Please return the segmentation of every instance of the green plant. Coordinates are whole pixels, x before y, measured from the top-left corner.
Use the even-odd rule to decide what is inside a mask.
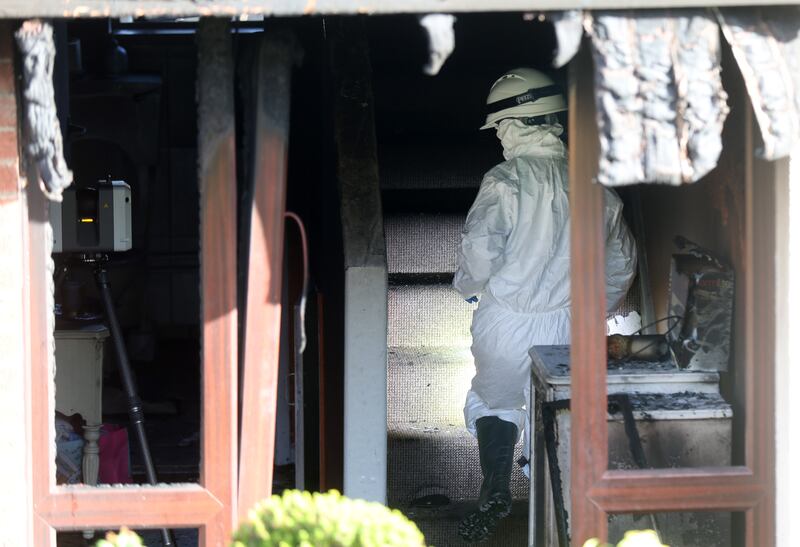
[[[617,545],[617,547],[669,547],[661,543],[657,534],[652,530],[645,530],[641,531],[630,531],[626,532],[622,540]],[[599,540],[595,539],[591,539],[584,543],[584,547],[613,547],[609,544],[601,544]]]
[[[105,539],[101,539],[96,543],[95,547],[145,547],[140,537],[134,532],[124,527],[122,527],[118,533],[108,532]]]
[[[242,523],[234,535],[233,547],[374,547],[383,546],[424,547],[424,537],[416,526],[397,510],[391,510],[380,504],[346,498],[334,490],[324,494],[286,490],[281,497],[276,495],[259,502],[248,514],[248,519]]]

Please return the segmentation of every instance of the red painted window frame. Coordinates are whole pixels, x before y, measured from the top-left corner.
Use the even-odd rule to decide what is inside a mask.
[[[750,112],[746,126],[745,194],[745,278],[738,281],[745,283],[745,368],[742,378],[745,385],[745,466],[636,470],[608,470],[608,442],[605,332],[597,326],[605,323],[603,191],[595,181],[599,151],[595,111],[592,58],[586,43],[570,65],[569,108],[570,159],[569,172],[571,208],[572,366],[572,421],[571,432],[572,544],[580,547],[587,538],[607,536],[607,514],[616,513],[708,510],[745,512],[745,546],[764,547],[775,544],[774,450],[775,310],[775,254],[776,164],[754,158],[754,123]]]
[[[30,406],[33,485],[33,524],[34,544],[38,547],[56,546],[56,530],[115,529],[122,525],[145,528],[168,527],[199,527],[202,545],[227,546],[237,517],[238,415],[238,391],[236,253],[236,222],[237,214],[235,144],[231,77],[231,109],[205,108],[221,125],[214,126],[221,131],[200,145],[201,243],[202,342],[202,416],[200,480],[198,484],[174,484],[112,487],[60,486],[55,484],[54,387],[51,355],[53,344],[52,322],[48,316],[51,273],[48,263],[48,205],[36,184],[27,186],[28,222],[24,229],[27,258],[26,286],[30,384]],[[199,48],[201,63],[219,54],[223,63],[233,66],[229,40],[216,42],[221,49]],[[199,91],[199,111],[203,111],[204,101],[216,100]],[[207,31],[229,34],[227,26]]]

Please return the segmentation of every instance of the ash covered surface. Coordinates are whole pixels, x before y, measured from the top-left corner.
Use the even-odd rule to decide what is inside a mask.
[[[628,395],[634,411],[648,412],[661,411],[673,411],[690,410],[694,411],[707,410],[718,410],[722,408],[731,408],[718,393],[701,393],[685,391],[672,394],[649,394],[641,393]]]
[[[629,360],[609,360],[607,367],[610,374],[633,374],[672,373],[679,370],[675,363],[669,357],[659,361],[647,361],[631,359]]]
[[[671,373],[681,372],[677,366],[671,358],[667,357],[659,361],[647,361],[634,359],[620,360],[609,360],[607,368],[610,375],[625,375]],[[570,376],[570,346],[566,345],[557,346],[537,346],[534,350],[550,375],[555,376]]]

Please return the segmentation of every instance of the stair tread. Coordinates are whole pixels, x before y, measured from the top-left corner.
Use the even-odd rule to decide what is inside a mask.
[[[449,345],[442,345],[430,346],[422,348],[417,346],[407,345],[390,345],[388,348],[390,360],[395,359],[432,359],[444,363],[462,362],[465,360],[472,362],[472,353],[460,345],[447,344]]]
[[[418,527],[425,537],[427,545],[444,546],[453,547],[458,546],[477,545],[474,543],[468,543],[462,540],[458,534],[458,520],[450,520],[438,521],[426,519],[415,521]],[[501,547],[518,546],[527,545],[528,529],[528,522],[526,517],[513,515],[500,522],[494,535],[479,545],[486,547],[495,546]]]
[[[442,435],[450,433],[454,428],[463,430],[463,404],[474,373],[473,357],[468,347],[390,347],[388,351],[388,383],[387,426],[389,434],[407,437],[423,436],[440,429]]]
[[[456,268],[456,258],[466,214],[432,214],[408,213],[406,214],[391,214],[383,218],[387,249],[387,265],[389,273],[453,273]]]
[[[454,520],[459,521],[465,516],[476,509],[478,501],[477,499],[468,499],[466,500],[451,500],[450,503],[440,507],[416,507],[408,505],[406,506],[392,507],[400,510],[407,516],[415,521],[428,519],[449,520]],[[527,499],[517,499],[512,501],[512,511],[508,518],[523,517],[527,520],[528,514],[528,503]]]
[[[411,438],[391,436],[388,439],[388,478],[387,489],[388,499],[391,504],[409,504],[414,499],[420,496],[422,491],[429,494],[432,489],[437,489],[452,501],[465,500],[475,496],[479,491],[482,478],[477,440],[464,430],[463,434],[453,435],[436,435],[418,436]],[[529,483],[518,464],[513,465],[511,479],[511,488],[514,499],[525,499],[528,495]],[[518,441],[514,450],[514,462],[523,456],[523,443]]]
[[[455,438],[460,437],[469,438],[473,437],[465,428],[462,417],[462,423],[438,423],[434,421],[419,422],[402,424],[390,424],[387,429],[387,433],[391,438],[411,440],[435,437],[439,438],[446,437]]]
[[[454,501],[444,507],[432,509],[405,507],[396,507],[415,523],[425,537],[427,545],[448,546],[476,545],[465,541],[458,535],[458,525],[464,516],[475,509],[477,505],[477,500]],[[494,545],[506,547],[510,546],[527,545],[528,523],[528,500],[515,500],[512,505],[512,513],[506,518],[501,520],[494,535],[480,545],[489,546]]]
[[[390,346],[440,346],[447,345],[464,347],[471,345],[470,329],[474,305],[466,303],[458,292],[448,285],[437,284],[429,285],[400,285],[388,287],[388,317],[389,321],[388,342]]]

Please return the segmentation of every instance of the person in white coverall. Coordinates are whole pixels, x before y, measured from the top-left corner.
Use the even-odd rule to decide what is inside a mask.
[[[533,69],[518,69],[508,72],[494,83],[486,103],[489,113],[483,129],[496,128],[505,160],[485,174],[477,197],[468,214],[461,241],[453,286],[469,302],[480,302],[472,317],[472,348],[476,370],[464,409],[467,428],[478,440],[483,480],[477,510],[462,521],[459,532],[468,541],[481,541],[493,533],[498,521],[509,514],[511,507],[510,481],[514,447],[522,431],[526,429],[531,363],[528,351],[534,345],[566,344],[570,343],[570,217],[567,172],[567,149],[561,138],[564,129],[555,113],[567,111],[563,95],[548,76]],[[624,297],[635,274],[636,259],[634,242],[622,217],[622,202],[614,192],[605,190],[605,203],[607,308],[611,312]]]

